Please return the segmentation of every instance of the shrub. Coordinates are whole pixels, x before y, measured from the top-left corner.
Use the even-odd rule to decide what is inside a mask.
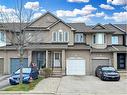
[[[43,71],[44,77],[46,78],[51,76],[52,72],[51,68],[44,68]]]

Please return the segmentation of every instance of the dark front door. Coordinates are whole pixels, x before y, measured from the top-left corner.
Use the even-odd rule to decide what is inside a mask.
[[[124,53],[118,53],[117,56],[117,69],[126,69],[126,54]]]
[[[46,67],[45,66],[45,52],[43,51],[33,51],[32,54],[32,61],[36,64],[37,64],[38,69]]]

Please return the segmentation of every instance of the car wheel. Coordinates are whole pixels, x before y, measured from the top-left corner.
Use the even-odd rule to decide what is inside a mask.
[[[38,76],[35,78],[38,79]]]
[[[96,78],[97,77],[97,73],[95,73]]]
[[[12,83],[10,83],[10,85],[15,85]]]
[[[99,78],[103,81],[104,81],[104,77],[102,76]]]
[[[120,78],[121,77],[117,78],[117,81],[121,80],[120,79]]]

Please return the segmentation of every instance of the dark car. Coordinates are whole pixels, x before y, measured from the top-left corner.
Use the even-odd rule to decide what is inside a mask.
[[[23,77],[22,82],[25,83],[30,83],[31,80],[34,80],[38,78],[38,74],[39,74],[37,69],[33,68],[23,68],[22,71],[23,73]],[[12,75],[9,79],[9,81],[11,85],[18,84],[19,84],[20,78],[20,69],[18,70],[12,74]]]
[[[101,80],[114,80],[119,81],[120,80],[120,76],[116,69],[114,67],[110,66],[98,66],[95,71],[95,76],[99,77]]]

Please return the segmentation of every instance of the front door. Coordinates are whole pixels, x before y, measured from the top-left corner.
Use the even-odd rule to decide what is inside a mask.
[[[60,52],[55,52],[54,55],[54,67],[60,67]]]
[[[118,53],[117,56],[117,69],[126,69],[126,54],[124,53]]]

